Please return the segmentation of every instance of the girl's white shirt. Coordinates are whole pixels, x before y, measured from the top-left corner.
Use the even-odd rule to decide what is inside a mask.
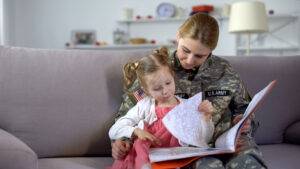
[[[143,129],[144,128],[144,124],[145,122],[150,125],[156,121],[157,117],[155,111],[155,101],[156,100],[151,97],[146,97],[141,100],[133,107],[127,112],[127,114],[117,120],[114,124],[110,129],[109,132],[109,136],[111,140],[114,140],[119,139],[124,137],[131,138],[134,130],[137,128]],[[206,143],[210,140],[213,134],[214,126],[214,125],[211,119],[207,122],[206,123],[203,119],[204,125],[202,130],[203,138]],[[176,96],[180,103],[184,101],[186,101],[185,100]],[[185,145],[185,144],[179,141],[181,145]]]

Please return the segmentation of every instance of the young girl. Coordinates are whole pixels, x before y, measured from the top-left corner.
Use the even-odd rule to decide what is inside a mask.
[[[129,63],[124,66],[124,74],[125,88],[131,85],[133,81],[137,78],[143,90],[147,96],[138,102],[133,108],[128,111],[126,115],[117,120],[113,126],[110,129],[109,133],[110,139],[114,140],[126,137],[134,140],[133,146],[126,157],[121,160],[116,160],[111,168],[114,169],[138,169],[151,168],[148,156],[149,148],[152,147],[171,147],[180,146],[179,141],[167,131],[166,127],[162,124],[162,118],[176,105],[183,101],[182,99],[175,96],[175,90],[174,73],[169,64],[168,63],[168,53],[166,48],[158,50],[149,56],[141,59],[137,62]],[[203,122],[207,123],[209,127],[202,130],[209,130],[201,133],[209,133],[202,136],[206,143],[210,140],[213,134],[213,130],[214,126],[212,122],[211,115],[213,111],[212,104],[208,101],[203,101],[199,106],[199,110],[204,113],[205,119],[204,117]]]

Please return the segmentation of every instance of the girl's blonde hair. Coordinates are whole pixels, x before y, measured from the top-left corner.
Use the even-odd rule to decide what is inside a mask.
[[[196,13],[188,18],[180,27],[178,31],[178,36],[181,38],[190,38],[196,40],[200,40],[201,43],[212,50],[216,48],[218,40],[219,34],[219,27],[217,22],[216,19],[209,15],[204,13]]]
[[[131,86],[137,78],[141,86],[144,90],[147,89],[147,85],[146,85],[144,77],[149,74],[153,73],[160,69],[161,67],[165,67],[165,66],[169,68],[171,74],[174,75],[173,71],[168,61],[168,49],[164,47],[162,47],[162,48],[154,50],[154,52],[148,56],[144,57],[137,61],[126,63],[123,68],[124,85],[124,89],[127,91]]]

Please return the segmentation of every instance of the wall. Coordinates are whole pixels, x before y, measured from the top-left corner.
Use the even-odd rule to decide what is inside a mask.
[[[135,8],[134,15],[143,15],[141,16],[151,15],[155,16],[155,10],[158,4],[162,2],[170,2],[178,6],[185,8],[189,8],[193,5],[200,4],[200,1],[196,0],[183,1],[181,0],[132,0],[112,0],[108,1],[102,0],[4,0],[5,2],[5,30],[5,44],[19,46],[43,48],[64,48],[64,44],[70,40],[71,30],[89,29],[93,29],[97,30],[98,40],[102,40],[112,44],[112,32],[118,27],[125,29],[124,25],[121,25],[116,22],[122,17],[122,9],[125,7]],[[160,25],[147,23],[142,25],[136,25],[131,27],[132,37],[143,36],[150,39],[154,39],[161,43],[169,39],[174,39],[177,27],[180,25],[180,22],[164,23]],[[300,7],[300,0],[263,0],[266,4],[267,9],[273,9],[275,13],[299,15]],[[226,20],[220,25],[221,32],[220,41],[215,54],[232,55],[236,54],[235,49],[235,36],[228,33],[228,24]],[[202,0],[201,4],[212,4],[218,7],[222,7],[224,3],[231,3],[235,1],[231,0],[220,0],[216,1],[206,0]]]
[[[3,18],[4,20],[3,13],[4,15],[3,8],[3,0],[0,0],[0,45],[3,45],[4,41],[3,32],[4,34],[3,23],[4,23]]]
[[[14,10],[15,5],[15,1],[13,0],[3,0],[3,23],[4,21],[3,30],[4,33],[3,38],[3,43],[6,45],[17,45],[15,42],[15,30],[16,28],[14,24],[16,19],[15,18],[15,8]]]

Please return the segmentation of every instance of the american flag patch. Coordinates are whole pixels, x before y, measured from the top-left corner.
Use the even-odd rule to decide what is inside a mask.
[[[141,100],[145,97],[146,97],[146,95],[142,89],[140,89],[136,90],[134,93],[133,91],[133,95],[135,99],[137,102]]]

